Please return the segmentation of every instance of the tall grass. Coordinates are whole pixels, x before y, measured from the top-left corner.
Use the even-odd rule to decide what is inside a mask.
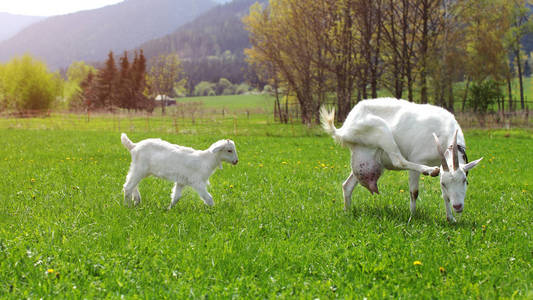
[[[10,127],[4,119],[1,127],[0,168],[3,174],[0,186],[0,297],[5,298],[201,298],[456,298],[533,298],[532,238],[533,202],[533,172],[527,168],[533,163],[529,150],[533,147],[532,133],[528,131],[466,131],[469,158],[486,157],[480,166],[470,172],[465,212],[457,224],[447,224],[437,178],[423,177],[417,216],[409,225],[408,183],[406,172],[387,172],[379,183],[381,195],[372,197],[364,188],[356,187],[353,197],[353,210],[343,212],[341,184],[349,173],[349,152],[318,131],[295,125],[272,127],[270,134],[250,123],[234,134],[230,124],[221,125],[226,137],[235,139],[239,156],[239,165],[226,165],[211,177],[211,191],[216,205],[209,209],[192,190],[186,189],[180,202],[170,211],[165,210],[170,201],[171,183],[152,178],[145,179],[139,186],[144,201],[137,207],[123,206],[121,189],[130,161],[129,155],[120,142],[119,129],[93,130],[89,127],[72,130],[45,125],[44,129]],[[137,130],[127,131],[133,141],[155,136],[183,145],[204,149],[221,136],[218,127],[189,134]],[[108,124],[109,120],[95,119],[96,123]]]

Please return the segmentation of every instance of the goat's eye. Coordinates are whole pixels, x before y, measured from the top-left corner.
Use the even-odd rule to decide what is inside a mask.
[[[234,151],[230,150],[227,150],[228,153],[232,153]]]

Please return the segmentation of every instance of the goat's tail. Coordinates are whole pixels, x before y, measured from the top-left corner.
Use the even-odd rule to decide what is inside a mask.
[[[130,151],[137,145],[131,141],[124,132],[123,134],[122,132],[121,137],[121,141],[124,146]]]
[[[340,136],[337,135],[337,130],[334,124],[335,108],[333,107],[329,112],[328,109],[324,106],[323,105],[320,109],[320,118],[323,129],[330,135],[338,142],[341,143]]]

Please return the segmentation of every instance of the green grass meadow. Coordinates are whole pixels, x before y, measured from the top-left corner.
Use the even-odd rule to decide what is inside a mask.
[[[380,195],[372,195],[359,185],[354,191],[351,212],[344,212],[341,185],[349,173],[349,151],[336,144],[318,128],[308,128],[298,125],[281,125],[266,121],[233,119],[182,124],[176,134],[172,119],[161,118],[161,124],[144,127],[146,119],[124,120],[118,128],[116,120],[97,117],[88,124],[100,124],[98,128],[70,126],[68,121],[53,116],[40,121],[4,119],[0,123],[0,169],[2,176],[0,187],[0,298],[207,298],[370,298],[439,298],[448,299],[533,298],[533,155],[533,133],[527,130],[493,131],[475,130],[465,131],[469,158],[486,158],[469,175],[469,188],[462,218],[455,224],[447,223],[438,178],[422,177],[416,216],[408,226],[409,200],[407,172],[388,172],[379,180]],[[120,142],[120,131],[125,131],[134,142],[149,137],[160,137],[171,142],[200,149],[221,138],[232,138],[236,143],[240,162],[235,166],[226,164],[211,177],[210,191],[216,206],[208,208],[191,188],[187,188],[181,200],[171,211],[167,211],[172,183],[149,177],[139,184],[143,202],[137,207],[123,206],[122,186],[130,163],[129,154]]]

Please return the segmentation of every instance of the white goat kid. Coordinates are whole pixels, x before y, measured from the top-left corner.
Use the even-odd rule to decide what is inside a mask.
[[[129,140],[126,134],[122,133],[121,138],[122,144],[131,152],[132,162],[123,187],[125,204],[129,203],[133,195],[135,205],[140,204],[141,198],[138,188],[138,184],[142,179],[151,175],[175,182],[172,192],[169,209],[175,206],[181,196],[182,190],[185,186],[190,186],[196,190],[205,203],[210,206],[214,206],[213,197],[207,192],[208,179],[218,167],[222,168],[222,161],[238,164],[238,159],[235,144],[232,140],[220,140],[211,145],[207,150],[198,150],[169,143],[160,139],[146,139],[136,143]]]
[[[433,176],[440,176],[441,188],[446,208],[447,221],[455,222],[449,202],[458,215],[463,211],[467,186],[466,176],[469,170],[475,167],[483,158],[468,163],[465,151],[465,142],[462,130],[452,114],[442,108],[427,104],[422,105],[392,98],[380,98],[361,101],[350,112],[341,128],[337,129],[334,125],[334,110],[329,112],[322,106],[320,113],[323,128],[336,140],[351,150],[351,162],[352,172],[343,184],[345,210],[349,210],[351,203],[351,195],[355,186],[360,183],[372,193],[378,193],[377,182],[384,169],[393,170],[409,170],[410,210],[411,214],[409,222],[415,213],[418,194],[420,173]],[[442,167],[430,167],[427,165],[438,165],[441,162]],[[445,153],[441,150],[449,147]]]

